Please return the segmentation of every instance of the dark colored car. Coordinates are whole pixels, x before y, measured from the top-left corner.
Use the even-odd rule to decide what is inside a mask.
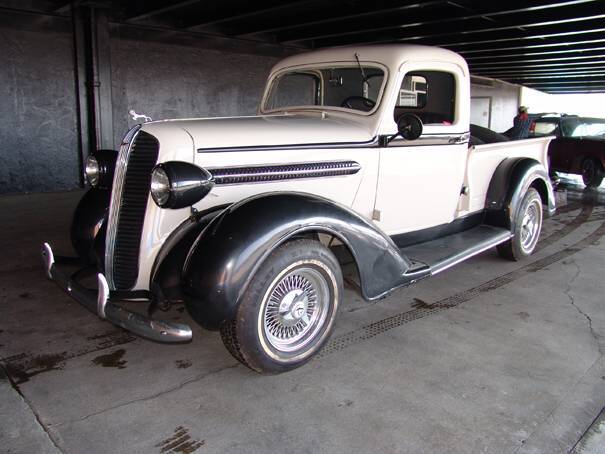
[[[557,137],[549,145],[550,172],[561,172],[581,175],[585,186],[596,187],[601,184],[605,175],[605,119],[583,117],[568,115],[567,116],[555,117],[547,116],[536,119],[533,123],[530,130],[530,137],[539,137],[553,135]]]

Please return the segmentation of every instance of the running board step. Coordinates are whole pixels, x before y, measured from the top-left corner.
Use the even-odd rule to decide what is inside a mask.
[[[483,252],[510,239],[512,235],[509,230],[487,225],[480,225],[465,231],[446,236],[430,241],[410,246],[400,249],[401,254],[413,261],[422,263],[430,268],[430,274],[434,275],[467,259]],[[415,268],[408,272],[414,273]]]

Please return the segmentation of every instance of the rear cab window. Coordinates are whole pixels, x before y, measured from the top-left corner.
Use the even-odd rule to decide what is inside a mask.
[[[456,82],[453,74],[443,71],[430,71],[415,71],[407,73],[404,77],[399,91],[394,111],[394,119],[396,123],[403,113],[412,113],[418,116],[424,124],[437,125],[452,125],[455,121],[456,95]]]
[[[536,121],[533,131],[535,136],[540,136],[555,135],[557,131],[558,126],[558,122],[554,121],[555,122]]]

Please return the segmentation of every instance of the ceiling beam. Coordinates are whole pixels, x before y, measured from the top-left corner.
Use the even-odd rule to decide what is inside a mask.
[[[592,89],[567,89],[557,88],[545,90],[541,90],[550,94],[584,94],[601,93],[605,93],[605,87],[597,87]]]
[[[598,20],[588,21],[583,23],[583,28],[578,31],[577,24],[560,24],[553,27],[549,27],[549,32],[529,35],[524,35],[518,29],[505,30],[487,34],[483,37],[477,37],[476,35],[474,40],[452,41],[460,37],[451,37],[439,39],[432,39],[431,44],[447,46],[449,48],[461,50],[461,48],[485,45],[497,45],[497,43],[504,43],[511,42],[516,44],[525,42],[541,44],[547,42],[558,42],[562,39],[569,41],[586,39],[584,37],[603,38],[605,30],[605,21],[596,19]],[[425,40],[431,39],[430,35],[426,37],[420,37],[415,41],[419,42]]]
[[[342,6],[338,5],[332,12],[323,8],[320,17],[310,21],[300,21],[300,18],[294,17],[289,21],[285,21],[281,18],[272,25],[252,24],[247,28],[239,30],[237,36],[283,32],[287,30],[306,28],[314,26],[346,21],[351,20],[365,19],[374,17],[374,21],[377,21],[376,16],[382,16],[410,10],[419,10],[427,8],[432,8],[448,4],[453,5],[449,0],[433,0],[431,1],[422,1],[409,4],[399,5],[392,7],[372,9],[368,11],[367,4],[352,5],[348,12],[355,11],[355,13],[342,15]],[[327,3],[326,8],[331,7],[330,3]]]
[[[528,88],[543,89],[564,89],[568,90],[577,89],[586,89],[605,88],[605,83],[601,83],[599,84],[577,84],[573,85],[563,84],[553,84],[537,86],[531,86]]]
[[[605,86],[605,81],[601,80],[602,81],[594,81],[576,82],[556,81],[545,83],[536,83],[528,82],[523,85],[532,86],[530,87],[539,86],[545,88],[559,87],[566,88],[574,88],[583,87],[588,88],[598,86]]]
[[[70,1],[65,1],[60,5],[56,6],[53,11],[54,13],[59,14],[68,14],[71,12],[72,2]],[[78,2],[74,2],[72,3],[76,3]]]
[[[142,10],[133,9],[127,13],[123,18],[126,21],[139,21],[147,19],[168,12],[172,11],[192,5],[200,2],[202,0],[183,0],[174,2],[157,7],[153,7]]]
[[[509,53],[494,53],[490,55],[474,56],[475,55],[467,56],[463,55],[469,64],[473,64],[477,62],[488,61],[505,60],[512,59],[516,57],[534,57],[541,56],[547,58],[551,56],[561,56],[565,57],[565,54],[570,54],[573,56],[588,54],[595,52],[601,53],[605,50],[605,46],[602,42],[599,46],[591,47],[585,47],[574,49],[570,49],[551,51],[533,52]]]
[[[557,80],[558,84],[557,85],[568,85],[571,87],[585,87],[587,86],[603,84],[603,78],[597,78],[595,79],[579,80],[571,84],[565,84],[566,79],[561,80]],[[552,83],[543,83],[541,84],[537,83],[531,84],[531,81],[520,79],[499,79],[512,84],[523,85],[534,87],[538,87],[552,85],[556,85]],[[545,82],[550,82],[548,81],[542,81]]]
[[[285,2],[271,7],[259,9],[257,4],[253,1],[249,2],[249,8],[238,14],[233,14],[233,10],[228,14],[210,19],[201,20],[196,17],[191,17],[185,18],[182,22],[182,28],[193,29],[199,29],[224,23],[266,15],[271,14],[280,13],[289,9],[305,6],[310,6],[313,4],[319,4],[321,0],[297,0],[299,1]]]
[[[478,67],[470,66],[471,72],[478,71],[488,71],[504,69],[522,69],[526,68],[531,69],[535,69],[544,68],[548,69],[565,68],[581,66],[596,66],[605,64],[605,59],[597,59],[597,60],[586,62],[582,61],[560,62],[556,62],[533,64],[522,64],[524,63],[514,64],[510,63],[508,64],[500,62],[493,66],[486,66]]]
[[[571,79],[567,77],[559,78],[543,79],[509,78],[499,78],[507,82],[518,84],[527,85],[531,84],[535,85],[562,84],[568,83],[571,85],[580,85],[601,84],[605,82],[602,76],[595,77],[582,77],[584,78]]]
[[[605,78],[603,78],[603,74],[605,74],[605,70],[598,73],[578,74],[568,74],[558,75],[554,74],[553,77],[535,78],[526,75],[512,74],[500,74],[496,73],[490,74],[478,74],[474,73],[471,75],[481,77],[486,77],[503,80],[511,80],[534,81],[537,83],[552,82],[550,81],[556,80],[569,79],[569,77],[578,76],[590,77],[593,76],[599,77],[605,81]]]
[[[604,38],[586,41],[572,42],[563,42],[539,45],[521,46],[494,48],[488,48],[473,50],[458,50],[457,52],[463,56],[468,60],[473,59],[484,59],[491,58],[491,55],[480,55],[483,54],[489,54],[496,53],[509,56],[514,55],[531,55],[531,51],[542,50],[534,53],[538,55],[548,53],[563,53],[580,52],[583,50],[605,47],[605,36]]]
[[[499,64],[519,64],[526,63],[567,62],[583,60],[601,60],[605,58],[605,52],[599,51],[591,51],[589,55],[567,56],[551,56],[553,57],[546,56],[539,58],[519,59],[515,58],[511,60],[503,59],[494,56],[494,61],[486,62],[483,61],[479,62],[472,62],[471,67],[473,68],[482,67],[490,67],[490,65]]]
[[[495,75],[493,74],[502,75],[527,75],[570,74],[591,74],[603,72],[605,71],[605,64],[600,66],[588,67],[579,67],[552,69],[537,69],[529,70],[521,68],[517,69],[484,71],[473,71],[472,74],[481,75],[486,74]]]
[[[498,30],[513,27],[533,27],[561,22],[569,22],[584,17],[596,16],[600,13],[605,13],[605,9],[593,0],[572,0],[560,2],[550,1],[541,6],[527,7],[527,2],[522,3],[509,0],[504,8],[500,2],[482,3],[476,14],[443,16],[425,15],[393,17],[384,25],[376,26],[371,22],[369,27],[360,26],[353,28],[349,26],[344,26],[339,30],[312,29],[308,28],[302,29],[297,33],[293,32],[282,34],[277,34],[277,41],[284,42],[307,41],[307,40],[340,41],[345,45],[356,41],[356,36],[384,34],[395,34],[403,30],[408,31],[414,29],[436,27],[437,31],[447,28],[457,31],[470,33],[474,29]]]

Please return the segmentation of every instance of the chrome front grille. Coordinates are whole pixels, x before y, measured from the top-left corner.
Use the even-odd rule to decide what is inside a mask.
[[[159,148],[158,139],[141,130],[139,126],[130,130],[125,137],[121,146],[115,170],[110,207],[106,240],[105,261],[105,272],[110,289],[117,290],[127,290],[133,287],[138,276],[140,243],[148,197],[152,170],[157,161]]]

